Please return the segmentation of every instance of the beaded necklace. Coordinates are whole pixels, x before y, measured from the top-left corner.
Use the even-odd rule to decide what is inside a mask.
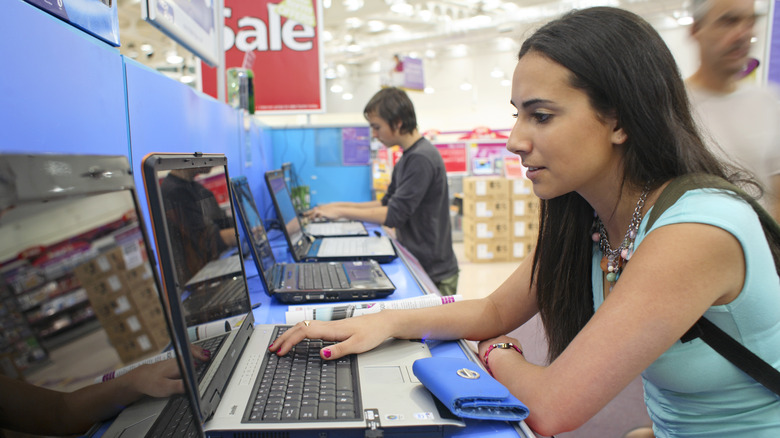
[[[632,218],[621,245],[617,249],[612,249],[609,242],[604,224],[594,211],[595,218],[593,228],[592,238],[594,242],[598,242],[603,255],[601,262],[601,268],[606,274],[606,279],[610,284],[609,288],[612,289],[625,265],[630,259],[634,250],[634,241],[637,235],[638,229],[642,219],[642,209],[649,193],[649,187],[645,186],[639,198],[633,213]]]

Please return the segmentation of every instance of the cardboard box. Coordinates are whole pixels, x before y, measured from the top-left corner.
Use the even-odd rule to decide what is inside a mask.
[[[540,200],[535,196],[525,196],[512,199],[511,204],[511,216],[513,219],[518,218],[527,218],[534,217],[538,219],[540,204]]]
[[[533,253],[536,242],[536,237],[526,237],[524,238],[520,238],[512,239],[510,251],[509,260],[518,261],[522,260],[529,256],[533,256]]]
[[[483,219],[468,217],[463,217],[462,228],[464,236],[474,239],[486,239],[507,238],[510,236],[509,221],[504,217]]]
[[[484,219],[485,218],[509,218],[509,202],[506,198],[501,200],[486,198],[487,199],[476,200],[472,198],[464,198],[463,213],[464,218],[468,217]]]
[[[530,196],[534,196],[533,187],[531,181],[525,178],[518,178],[509,180],[509,194],[510,198]]]
[[[537,218],[525,218],[510,220],[509,227],[510,237],[514,239],[519,238],[526,238],[526,237],[535,239],[538,234],[539,224]]]
[[[121,360],[125,363],[133,362],[143,357],[159,353],[166,344],[159,344],[159,337],[146,330],[143,330],[130,336],[116,339],[111,339],[111,343],[114,347]]]
[[[83,285],[100,279],[111,274],[125,270],[125,264],[123,254],[120,247],[115,247],[110,250],[99,254],[93,258],[86,261],[81,264],[74,269],[74,273],[79,280]]]
[[[463,189],[464,197],[469,198],[483,198],[506,199],[508,196],[509,182],[506,178],[494,176],[477,177],[473,176],[463,178]]]
[[[504,239],[482,240],[475,240],[464,237],[464,254],[471,262],[486,262],[505,261],[509,260],[510,253],[510,241]]]

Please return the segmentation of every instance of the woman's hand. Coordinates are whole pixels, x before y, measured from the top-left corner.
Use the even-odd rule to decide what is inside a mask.
[[[280,356],[287,354],[295,345],[305,338],[312,339],[321,339],[327,341],[335,341],[339,343],[321,349],[320,356],[327,360],[337,359],[346,355],[359,353],[373,349],[390,337],[392,332],[389,323],[392,318],[390,309],[378,313],[329,322],[312,320],[297,323],[276,339],[269,347],[269,351],[273,352]]]
[[[143,365],[130,371],[128,375],[133,385],[138,392],[142,394],[154,397],[168,397],[172,395],[184,393],[184,388],[179,367],[176,358],[173,358],[151,364]],[[211,357],[211,352],[193,344],[191,346],[191,352],[194,358],[199,361],[206,361]]]

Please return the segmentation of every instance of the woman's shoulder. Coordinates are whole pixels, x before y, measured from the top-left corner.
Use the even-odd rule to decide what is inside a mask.
[[[696,222],[727,228],[760,225],[757,214],[751,205],[732,191],[715,188],[696,188],[683,192],[676,201],[665,209],[661,214],[657,215],[657,219],[652,225],[652,229],[675,223]],[[656,206],[652,206],[648,214],[652,214]]]

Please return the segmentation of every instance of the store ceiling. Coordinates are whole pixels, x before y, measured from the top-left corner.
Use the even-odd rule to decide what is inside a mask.
[[[677,26],[679,19],[688,15],[686,11],[687,0],[417,0],[322,0],[324,30],[322,34],[324,60],[328,67],[333,68],[338,65],[365,66],[390,58],[396,53],[430,58],[448,55],[453,46],[478,46],[480,50],[516,50],[515,46],[503,49],[500,40],[508,38],[519,41],[524,31],[571,9],[599,5],[617,6],[634,11],[658,27]],[[193,74],[196,61],[194,57],[141,18],[140,0],[118,0],[121,46],[122,53],[179,80]],[[174,53],[182,57],[169,57]]]

